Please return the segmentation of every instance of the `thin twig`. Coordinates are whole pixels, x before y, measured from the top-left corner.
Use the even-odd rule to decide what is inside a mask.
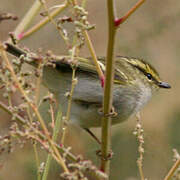
[[[39,157],[37,148],[37,144],[35,142],[33,145],[33,148],[35,156],[35,160],[37,168],[37,180],[41,180],[41,174],[38,169],[39,169],[40,161],[39,162]]]
[[[87,2],[87,0],[82,0],[81,5],[83,7],[85,7]]]
[[[2,102],[0,100],[0,108],[4,110],[6,112],[11,115],[13,115],[13,113],[9,107]],[[25,118],[24,120],[21,116],[20,116],[16,114],[15,119],[16,121],[17,119],[20,123],[25,124],[26,124]]]
[[[42,68],[41,63],[43,61],[39,61],[39,63],[36,70],[38,74],[38,77],[36,79],[36,84],[35,88],[36,86],[35,93],[35,103],[37,107],[38,105],[40,93],[40,88],[42,77],[42,73],[41,69],[42,71],[41,66]]]
[[[40,180],[40,178],[41,176],[39,171],[38,170],[40,164],[37,148],[37,144],[35,143],[33,143],[33,148],[35,156],[35,160],[37,168],[37,179]],[[29,105],[27,108],[27,114],[31,124],[32,126],[33,120],[32,113],[30,112],[31,110]]]
[[[93,63],[95,64],[97,72],[98,72],[99,77],[101,81],[101,86],[104,87],[104,80],[105,82],[104,78],[104,74],[101,69],[99,64],[98,61],[95,51],[89,36],[87,30],[84,30],[84,36],[86,40],[87,44],[88,47],[92,57]]]
[[[65,117],[65,121],[66,121],[64,124],[62,129],[63,129],[62,137],[61,139],[61,143],[63,146],[65,138],[67,131],[67,125],[70,119],[71,109],[72,102],[72,98],[76,84],[77,84],[77,79],[75,77],[76,67],[72,67],[72,79],[71,90],[69,94],[67,95],[68,97],[68,103],[67,112]],[[74,60],[75,50],[76,52],[76,47],[73,47],[72,52],[71,59],[72,63]]]
[[[97,72],[99,76],[99,78],[101,82],[101,86],[104,87],[104,80],[105,82],[104,78],[104,74],[101,69],[99,64],[98,61],[95,51],[95,50],[92,43],[88,33],[87,30],[83,30],[84,36],[89,50],[92,57],[93,62],[96,68]],[[74,7],[75,6],[77,5],[77,1],[73,0],[72,2]],[[83,1],[82,4],[83,9],[86,3],[86,1]]]
[[[180,165],[180,159],[178,159],[174,164],[171,169],[170,169],[168,173],[165,177],[164,180],[170,180],[173,175],[177,169]]]
[[[39,1],[41,0],[36,0],[33,4],[32,6],[21,21],[20,22],[14,31],[14,34],[17,39],[19,38],[17,37],[20,33],[24,32],[24,31],[29,25],[32,21],[33,19],[39,11],[42,5],[43,4]],[[9,43],[11,39],[8,39],[8,41]]]
[[[66,0],[66,3],[65,3],[61,5],[56,9],[52,12],[48,14],[50,15],[48,16],[46,17],[38,23],[31,28],[25,32],[20,34],[18,38],[20,39],[18,40],[21,40],[28,37],[40,29],[50,21],[50,20],[49,16],[52,18],[53,18],[63,11],[66,7],[67,9],[68,4]]]
[[[0,23],[5,20],[11,20],[9,19],[13,20],[17,20],[19,18],[15,15],[10,13],[2,13],[1,11],[0,16]]]
[[[62,117],[62,113],[60,104],[58,110],[57,114],[54,128],[53,133],[52,139],[55,143],[56,142],[56,138],[57,139],[60,128]],[[53,155],[49,154],[48,155],[46,162],[45,168],[43,173],[42,180],[46,180],[48,176],[49,171],[51,162],[52,160],[52,156]]]
[[[33,134],[31,135],[32,134],[28,134],[28,137],[30,137],[38,142],[42,145],[43,145],[43,146],[49,153],[49,148],[47,144],[46,145],[44,141],[43,141],[37,136]],[[54,159],[60,164],[61,164],[61,162],[58,157],[57,157],[55,152],[52,151],[51,154]]]
[[[68,39],[63,33],[60,28],[58,28],[57,24],[54,20],[50,13],[46,4],[46,2],[47,1],[43,0],[43,4],[44,8],[47,13],[48,18],[50,21],[56,28],[58,32],[63,39],[67,46],[69,47],[70,44]],[[69,1],[66,1],[66,5],[68,2]]]
[[[137,137],[137,139],[139,143],[138,149],[139,155],[138,160],[137,158],[137,163],[141,180],[144,180],[143,165],[143,161],[144,149],[143,144],[144,146],[144,136],[143,132],[144,132],[142,125],[141,119],[140,117],[140,113],[138,113],[136,114],[137,122],[136,127],[134,133]]]
[[[131,15],[146,1],[144,0],[140,0],[126,13],[127,14],[122,17],[118,19],[115,19],[114,23],[115,21],[115,26],[117,27],[128,19],[130,15]]]
[[[49,106],[50,109],[49,109],[51,117],[51,127],[54,128],[55,126],[55,113],[53,105],[53,99],[51,98],[53,98],[51,93],[49,92],[48,91],[49,100],[49,104],[50,108]]]

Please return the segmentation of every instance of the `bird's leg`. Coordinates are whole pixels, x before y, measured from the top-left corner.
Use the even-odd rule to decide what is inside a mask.
[[[117,112],[116,112],[114,107],[112,107],[111,110],[112,111],[108,114],[104,114],[103,112],[103,108],[99,108],[98,111],[99,114],[106,117],[109,116],[107,117],[112,117],[112,118],[117,116],[118,115]]]
[[[102,150],[97,150],[96,153],[96,155],[105,161],[110,160],[111,160],[114,154],[112,151],[111,149],[110,151],[107,156],[108,157],[103,157],[101,151]]]
[[[96,153],[96,155],[100,157],[100,158],[104,160],[108,160],[112,159],[113,154],[112,150],[109,152],[107,157],[102,157],[101,152],[101,150],[97,150]],[[92,136],[95,141],[96,139],[96,142],[100,145],[101,145],[101,141],[97,138],[91,130],[87,128],[83,128],[85,131],[89,133],[90,136],[91,134],[91,138]]]
[[[100,146],[101,144],[101,142],[91,130],[87,128],[82,128],[96,141]]]

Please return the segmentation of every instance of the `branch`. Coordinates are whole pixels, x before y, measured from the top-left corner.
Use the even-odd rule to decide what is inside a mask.
[[[50,22],[51,19],[48,17],[51,16],[49,17],[54,18],[56,16],[65,9],[68,5],[67,1],[66,3],[65,3],[61,5],[55,10],[48,15],[50,16],[45,17],[45,18],[35,25],[25,32],[23,34],[23,32],[18,36],[19,40],[21,40],[29,36],[34,33],[40,29],[49,22]]]
[[[173,175],[177,169],[180,165],[180,159],[178,159],[169,171],[165,178],[163,179],[166,180],[170,180]]]
[[[67,133],[67,127],[68,123],[70,120],[71,111],[72,105],[72,99],[75,87],[77,83],[77,80],[75,75],[76,73],[76,68],[73,64],[72,67],[72,78],[71,89],[69,93],[68,91],[68,97],[67,95],[68,99],[67,111],[66,113],[65,120],[66,122],[62,124],[64,124],[62,129],[62,133],[61,144],[64,145],[65,138]],[[71,60],[73,63],[75,54],[76,48],[77,47],[73,47],[72,51]]]
[[[139,145],[138,148],[139,156],[137,160],[137,163],[138,167],[141,180],[145,180],[143,170],[143,166],[144,150],[144,146],[143,148],[144,143],[144,139],[143,128],[140,116],[140,113],[137,113],[136,116],[137,120],[136,127],[134,133],[134,135],[136,135]]]
[[[86,40],[87,46],[89,50],[92,57],[93,62],[96,68],[99,78],[101,82],[101,86],[104,87],[104,73],[102,71],[98,62],[97,56],[91,40],[89,36],[88,31],[84,29],[83,32],[85,40]],[[73,0],[72,3],[74,7],[78,5],[76,0]],[[84,9],[86,1],[84,0],[82,3],[82,6]],[[77,14],[77,13],[75,10],[76,14]]]
[[[92,58],[94,64],[95,64],[97,72],[99,76],[101,82],[101,86],[104,87],[104,75],[101,69],[99,63],[98,65],[98,60],[93,46],[89,36],[87,30],[84,31],[84,36],[86,40],[88,48],[89,48]]]
[[[124,22],[145,0],[139,0],[137,4],[123,17],[119,19],[115,20],[114,9],[114,4],[113,0],[107,0],[108,21],[108,44],[107,48],[106,65],[105,84],[104,95],[103,110],[104,116],[102,119],[102,145],[101,149],[102,152],[101,169],[103,171],[107,174],[109,174],[110,162],[107,157],[108,157],[110,151],[110,147],[111,141],[110,143],[111,131],[111,115],[114,113],[110,111],[114,109],[112,108],[113,96],[113,89],[114,69],[115,64],[114,55],[114,51],[115,37],[116,31],[118,26]]]
[[[4,104],[4,103],[0,101],[0,108],[7,112],[8,114],[13,115],[13,113],[9,107]],[[25,124],[26,122],[22,117],[16,114],[15,119],[19,121],[21,124]]]
[[[0,24],[1,22],[1,21],[8,20],[12,19],[10,20],[16,20],[19,18],[15,15],[10,13],[0,13]]]
[[[119,25],[126,21],[130,15],[131,15],[146,1],[144,0],[139,0],[135,5],[135,6],[130,9],[127,13],[127,14],[122,17],[123,18],[115,19],[115,21],[114,22],[116,27],[119,27]]]
[[[55,142],[56,142],[60,128],[62,118],[62,114],[61,107],[59,104],[59,106],[56,118],[55,125],[53,132],[52,140]],[[48,154],[45,167],[42,177],[42,180],[47,180],[48,175],[52,159],[52,155],[50,154]]]
[[[32,6],[21,21],[20,22],[14,31],[15,38],[27,28],[32,21],[33,19],[36,15],[40,9],[42,5],[43,4],[39,1],[41,0],[36,0],[33,4]],[[9,43],[11,39],[8,39],[8,41]]]
[[[102,119],[102,144],[101,149],[102,153],[101,166],[101,170],[107,174],[108,175],[109,174],[110,162],[107,158],[109,154],[111,148],[110,147],[111,141],[110,143],[111,131],[111,119],[110,115],[112,107],[112,103],[113,85],[114,73],[114,69],[115,61],[113,57],[114,57],[114,51],[115,37],[116,29],[114,25],[114,7],[113,0],[107,0],[108,16],[108,44],[107,48],[106,65],[105,82],[104,95],[103,110],[104,116]]]

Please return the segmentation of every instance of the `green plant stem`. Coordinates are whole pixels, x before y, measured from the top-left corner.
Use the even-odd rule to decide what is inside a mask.
[[[114,55],[114,49],[115,39],[116,29],[114,25],[114,7],[113,0],[107,0],[108,21],[108,40],[106,64],[105,82],[104,95],[103,110],[104,116],[102,119],[102,141],[101,139],[102,144],[101,149],[102,153],[101,166],[101,170],[107,174],[108,175],[109,175],[110,163],[109,159],[108,161],[107,158],[109,153],[111,149],[110,145],[111,145],[110,139],[111,135],[111,119],[110,115],[112,107],[112,103],[113,97],[112,99],[113,89],[114,69],[115,64]]]
[[[13,115],[13,113],[9,107],[4,104],[4,103],[0,101],[0,108],[4,110],[6,112],[11,115]],[[17,120],[22,124],[26,124],[26,122],[21,116],[17,115],[16,116],[16,120]]]
[[[180,159],[178,159],[169,171],[165,178],[163,179],[166,180],[170,180],[173,175],[177,169],[180,165]]]
[[[102,71],[98,62],[96,54],[93,46],[87,31],[85,29],[84,34],[84,36],[86,40],[87,44],[88,47],[92,57],[93,63],[95,64],[96,68],[97,71],[99,76],[100,80],[104,81],[104,75]]]
[[[59,104],[59,106],[56,118],[55,125],[53,132],[52,140],[55,142],[56,142],[60,128],[62,119],[62,114],[61,107]],[[42,180],[47,180],[48,175],[50,167],[50,165],[52,160],[52,156],[53,155],[49,154],[48,155],[46,162],[45,168],[43,173]]]
[[[101,69],[99,64],[98,61],[94,48],[88,33],[87,30],[84,30],[83,32],[88,48],[92,57],[93,62],[96,68],[99,78],[101,80],[102,88],[104,85],[104,74]],[[83,0],[81,4],[83,8],[84,8],[86,4],[86,0]],[[72,2],[73,6],[76,6],[77,5],[77,1],[73,0]]]
[[[136,127],[137,139],[139,144],[138,148],[139,156],[137,160],[137,163],[138,167],[141,180],[144,180],[145,178],[144,179],[143,166],[144,150],[144,146],[143,148],[144,142],[144,137],[142,124],[140,116],[140,115],[139,111],[136,115],[137,121]]]
[[[115,19],[115,26],[118,27],[119,27],[119,25],[126,21],[141,5],[146,1],[144,0],[139,0],[126,14],[122,17],[118,19]]]
[[[37,169],[37,180],[40,180],[41,176],[40,172],[38,170],[40,164],[37,148],[37,144],[35,143],[33,143],[33,147],[35,158],[36,165]],[[30,111],[30,106],[28,106],[27,109],[27,114],[31,124],[33,123],[33,119],[32,114]]]
[[[31,28],[23,34],[22,38],[21,39],[21,40],[28,37],[32,34],[39,30],[41,28],[45,25],[50,21],[50,18],[49,17],[45,17],[45,18]],[[65,9],[68,5],[68,3],[64,3],[66,4],[63,4],[55,10],[48,15],[52,18],[54,18],[56,16]]]
[[[60,27],[59,28],[57,24],[51,15],[47,6],[46,1],[47,0],[43,0],[43,6],[47,14],[48,18],[53,25],[54,25],[57,30],[59,34],[63,39],[67,46],[70,46],[69,41],[69,40],[66,36],[65,34],[64,36],[64,34]],[[68,6],[68,1],[66,1],[67,2],[64,4],[66,8],[66,3]]]
[[[101,149],[102,152],[101,169],[103,171],[108,175],[109,175],[110,162],[111,161],[107,160],[108,154],[110,152],[110,148],[111,124],[111,120],[110,113],[111,113],[113,97],[112,98],[113,92],[113,87],[114,71],[115,61],[113,57],[114,57],[114,51],[115,37],[116,31],[118,26],[126,20],[127,20],[130,15],[135,12],[136,9],[142,5],[145,0],[139,0],[137,4],[122,18],[116,20],[114,13],[114,4],[113,0],[107,0],[108,21],[108,44],[107,48],[106,65],[105,81],[104,96],[103,108],[104,116],[102,119],[102,145]]]
[[[38,105],[40,94],[40,88],[42,77],[42,73],[39,74],[39,75],[36,80],[36,84],[35,97],[35,103],[37,107]],[[39,63],[37,67],[37,71],[39,71],[40,73],[41,68],[41,63]]]
[[[84,9],[85,8],[87,1],[88,0],[82,0],[81,5]]]
[[[39,167],[40,163],[39,162],[39,158],[37,148],[37,144],[35,144],[37,143],[33,144],[33,148],[35,156],[35,158],[37,169],[37,180],[40,180],[41,178],[41,173],[39,171]]]
[[[41,4],[40,0],[36,0],[33,4],[32,6],[21,21],[20,22],[14,31],[14,34],[17,39],[18,39],[17,37],[20,33],[24,32],[24,31],[29,25],[32,21],[33,19],[37,14],[42,6],[42,2]],[[8,42],[10,42],[10,39],[8,39]]]
[[[33,146],[35,157],[36,164],[37,168],[37,180],[40,180],[41,178],[41,172],[39,170],[40,162],[38,154],[37,145],[38,144],[34,143]],[[37,77],[36,81],[36,85],[35,96],[35,103],[37,107],[38,105],[39,98],[40,92],[40,90],[41,76],[42,78],[41,74]],[[28,110],[30,119],[31,124],[33,122],[33,118],[31,116],[30,110],[28,107],[29,112]],[[37,67],[38,72],[39,71],[41,66],[40,62]]]
[[[68,99],[68,104],[66,116],[65,122],[66,121],[64,126],[63,129],[61,141],[61,144],[64,145],[65,138],[67,133],[67,126],[70,119],[71,110],[72,102],[72,98],[74,91],[76,83],[77,85],[76,81],[77,82],[75,78],[75,74],[76,70],[74,67],[72,70],[72,82],[71,89]],[[74,56],[73,57],[74,59]]]

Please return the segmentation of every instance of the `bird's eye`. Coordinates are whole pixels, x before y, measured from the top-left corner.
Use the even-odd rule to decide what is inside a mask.
[[[149,80],[152,80],[152,75],[149,73],[146,74],[146,75]]]

